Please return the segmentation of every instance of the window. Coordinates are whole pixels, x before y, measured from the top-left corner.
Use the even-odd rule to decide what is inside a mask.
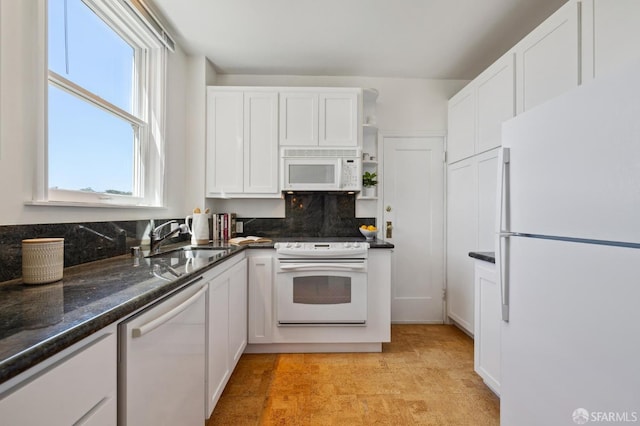
[[[104,204],[159,206],[163,204],[162,194],[163,178],[163,105],[165,50],[164,45],[126,2],[119,0],[47,0],[48,85],[47,96],[47,128],[44,182],[46,201]]]

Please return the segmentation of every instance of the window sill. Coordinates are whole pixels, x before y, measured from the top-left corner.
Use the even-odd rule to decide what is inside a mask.
[[[158,210],[165,210],[168,208],[164,206],[135,205],[108,203],[73,202],[69,201],[25,201],[24,206],[35,206],[58,207],[69,207],[92,208],[101,208],[124,209],[135,209]]]

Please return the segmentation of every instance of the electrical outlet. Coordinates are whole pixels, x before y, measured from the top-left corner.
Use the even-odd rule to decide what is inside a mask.
[[[239,221],[236,221],[236,233],[240,234],[243,233],[243,222]]]
[[[170,229],[172,232],[178,229],[179,225],[178,223],[171,223],[170,225]]]

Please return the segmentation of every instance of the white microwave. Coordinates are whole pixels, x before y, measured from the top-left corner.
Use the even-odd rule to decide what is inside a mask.
[[[362,178],[360,148],[281,148],[282,191],[360,191]]]

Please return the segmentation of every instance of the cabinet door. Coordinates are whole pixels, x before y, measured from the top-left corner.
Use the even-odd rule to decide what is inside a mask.
[[[448,108],[448,129],[447,152],[447,159],[450,164],[465,158],[472,156],[475,152],[475,86],[469,85],[464,88],[449,101]]]
[[[640,55],[638,48],[638,40],[640,40],[640,2],[636,0],[593,0],[594,46],[594,73],[596,77],[607,73],[617,68],[630,60],[637,59]]]
[[[478,208],[477,206],[478,230],[478,236],[476,250],[481,251],[495,251],[495,221],[498,165],[498,149],[478,155],[475,159],[476,163]]]
[[[229,350],[228,355],[232,371],[241,356],[247,344],[247,308],[248,304],[247,293],[247,260],[244,259],[230,270],[229,291]]]
[[[224,273],[209,282],[209,297],[207,322],[208,328],[208,340],[207,345],[208,349],[207,364],[207,413],[211,414],[222,392],[231,373],[230,365],[228,360],[229,342],[229,296],[230,274]]]
[[[277,194],[279,189],[278,180],[278,96],[277,92],[245,92],[244,97],[244,184],[243,188],[245,193],[254,193],[258,194],[265,193]]]
[[[324,146],[358,146],[358,97],[357,93],[347,93],[337,92],[335,93],[324,93],[319,95],[319,145]]]
[[[273,318],[272,311],[273,266],[273,255],[266,255],[252,256],[249,260],[249,328],[248,343],[272,343],[273,338],[272,325]]]
[[[495,265],[487,262],[476,261],[475,272],[475,322],[474,345],[474,369],[491,389],[499,395],[500,391],[501,335],[501,298],[495,274]]]
[[[318,145],[318,94],[305,92],[280,92],[279,113],[280,120],[279,135],[279,143],[284,146],[291,145]]]
[[[14,391],[4,395],[0,400],[0,423],[8,425],[33,425],[116,424],[117,414],[117,341],[115,329],[97,338],[91,337],[75,351],[49,368],[28,379]]]
[[[207,95],[206,180],[206,189],[207,195],[226,193],[241,193],[243,189],[243,97],[243,92],[218,92],[209,88]]]
[[[474,299],[473,281],[474,277],[473,262],[468,253],[475,250],[477,244],[476,189],[476,166],[475,159],[471,158],[457,163],[448,167],[447,214],[447,306],[448,316],[470,333],[473,333]]]
[[[516,47],[517,63],[517,83],[518,113],[523,112],[543,102],[559,95],[577,86],[580,82],[580,75],[579,56],[580,46],[578,30],[578,17],[579,9],[576,2],[572,1],[567,3],[522,40]]]
[[[476,152],[483,152],[501,146],[501,124],[515,115],[515,85],[514,66],[515,56],[511,52],[496,62],[481,75],[477,82],[477,145]]]

